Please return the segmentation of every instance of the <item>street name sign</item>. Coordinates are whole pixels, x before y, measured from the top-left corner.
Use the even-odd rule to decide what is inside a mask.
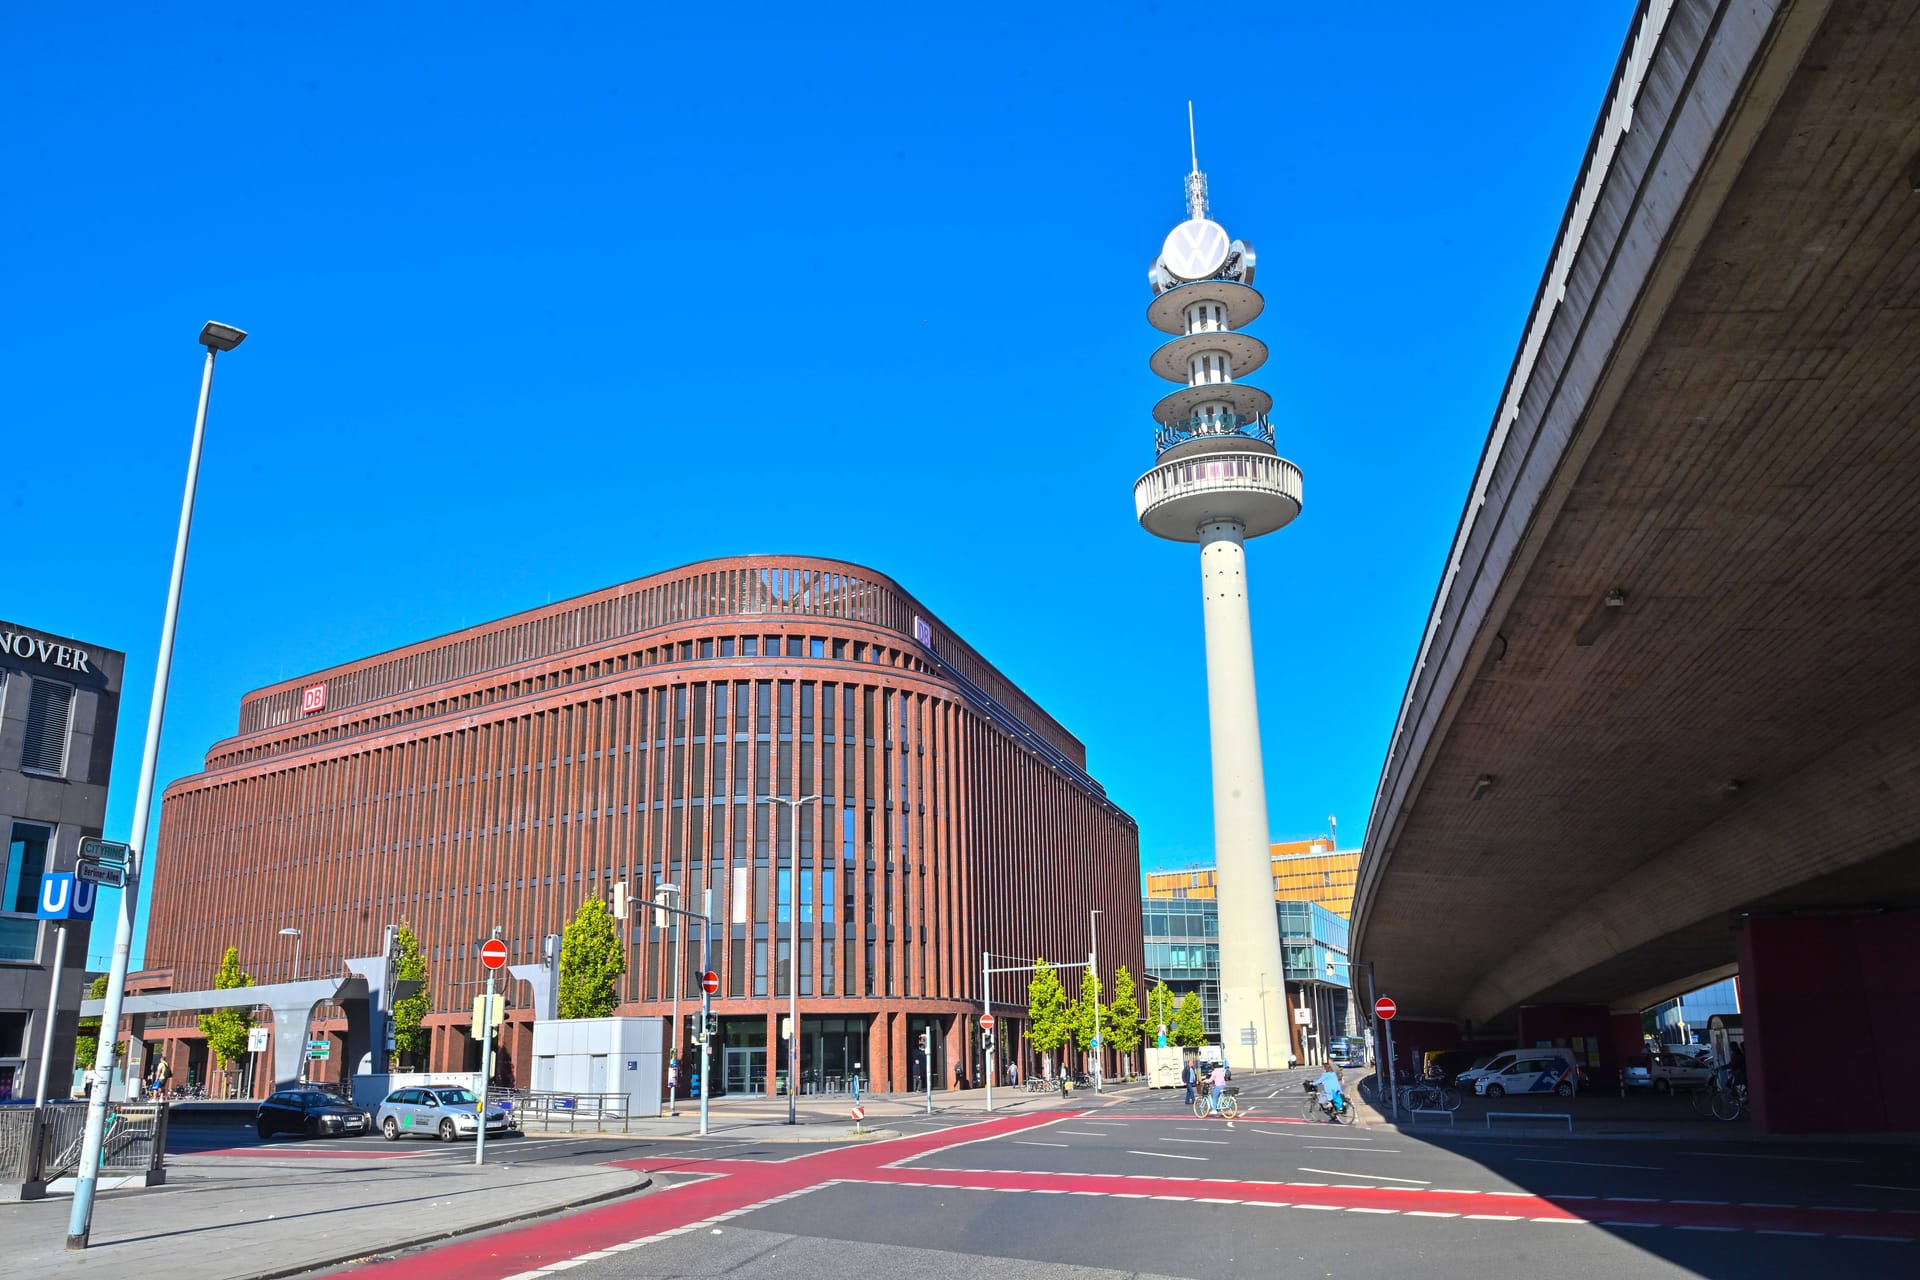
[[[125,888],[127,880],[127,867],[123,864],[100,862],[84,859],[76,861],[74,875],[81,881],[97,885],[119,888]]]

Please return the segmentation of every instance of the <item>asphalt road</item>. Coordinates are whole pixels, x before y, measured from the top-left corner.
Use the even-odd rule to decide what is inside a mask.
[[[565,1273],[580,1280],[689,1275],[846,1280],[847,1276],[1032,1277],[1317,1275],[1321,1276],[1748,1277],[1839,1270],[1852,1279],[1920,1274],[1920,1161],[1911,1145],[1696,1142],[1418,1136],[1299,1121],[1296,1093],[1242,1080],[1245,1119],[1197,1121],[1165,1093],[1091,1105],[1086,1111],[938,1121],[896,1141],[825,1148],[725,1143],[522,1140],[527,1158],[611,1160],[650,1170],[661,1190],[613,1204],[356,1268],[355,1280],[472,1280]]]

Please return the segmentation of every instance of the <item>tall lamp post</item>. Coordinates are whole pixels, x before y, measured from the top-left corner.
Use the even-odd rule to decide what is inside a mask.
[[[103,1010],[93,1087],[90,1092],[67,1240],[68,1250],[87,1249],[113,1069],[116,1039],[122,1008],[156,769],[198,475],[216,355],[236,348],[247,337],[246,331],[209,321],[198,336],[206,354],[156,666],[156,672],[131,828],[126,883],[122,892]]]
[[[295,950],[291,981],[298,981],[300,976],[300,959],[303,935],[301,929],[294,927],[285,927],[278,931],[280,936],[292,936],[295,940]]]
[[[1094,1084],[1096,1096],[1102,1092],[1104,1046],[1101,1040],[1100,1005],[1101,982],[1097,962],[1097,917],[1103,913],[1103,909],[1090,909],[1090,949],[1089,970],[1093,975],[1095,984],[1094,1007],[1094,1039],[1095,1043]]]
[[[821,799],[819,794],[794,799],[769,797],[773,802],[787,805],[792,815],[789,892],[789,944],[788,977],[790,1005],[788,1027],[788,1068],[787,1091],[789,1101],[787,1125],[797,1125],[796,1095],[798,1088],[800,1048],[800,1028],[798,1020],[797,995],[798,924],[799,912],[798,870],[800,861],[799,814],[801,805]]]

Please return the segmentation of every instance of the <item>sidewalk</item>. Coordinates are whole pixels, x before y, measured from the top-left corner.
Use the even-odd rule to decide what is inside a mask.
[[[394,1252],[444,1237],[532,1218],[641,1190],[651,1184],[647,1175],[602,1166],[514,1165],[507,1144],[482,1167],[422,1162],[417,1153],[382,1145],[359,1152],[292,1151],[283,1156],[190,1155],[169,1157],[167,1186],[150,1190],[102,1191],[95,1202],[89,1250],[70,1253],[65,1247],[71,1197],[0,1204],[0,1250],[8,1275],[27,1277],[139,1277],[143,1280],[263,1280]]]

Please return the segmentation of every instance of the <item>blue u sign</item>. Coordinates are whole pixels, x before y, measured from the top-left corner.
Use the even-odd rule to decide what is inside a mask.
[[[71,873],[45,873],[42,878],[37,914],[38,919],[91,921],[94,917],[98,888],[95,884],[79,880]]]

